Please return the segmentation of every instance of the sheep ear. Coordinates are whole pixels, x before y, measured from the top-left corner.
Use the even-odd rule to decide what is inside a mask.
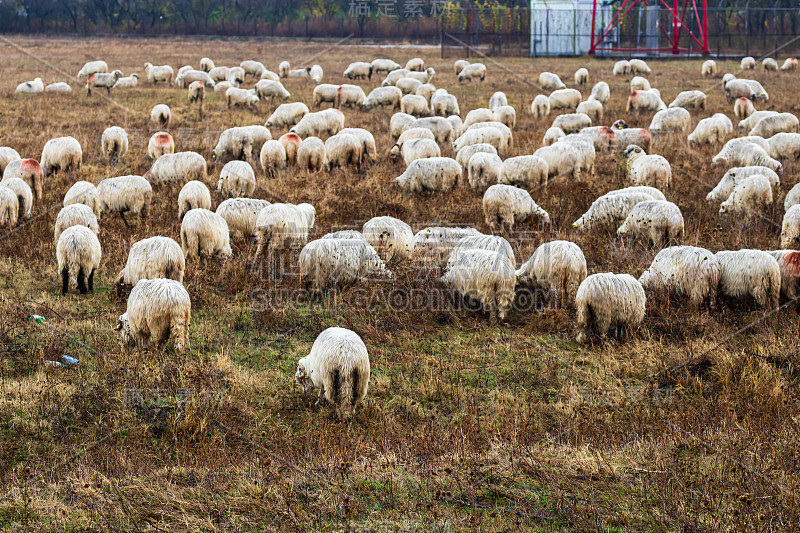
[[[122,330],[122,322],[118,322],[117,326],[114,328],[117,332],[118,331]]]

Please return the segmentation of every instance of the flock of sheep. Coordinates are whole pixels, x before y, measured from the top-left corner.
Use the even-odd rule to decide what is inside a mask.
[[[457,97],[432,84],[436,72],[417,57],[402,66],[389,59],[351,63],[343,77],[370,81],[378,72],[387,76],[368,95],[357,85],[324,83],[320,65],[292,70],[286,61],[274,73],[252,60],[229,69],[203,57],[199,69],[143,65],[147,81],[185,87],[190,101],[202,107],[206,88],[223,93],[228,107],[291,99],[281,80],[304,77],[314,81],[313,102],[280,103],[263,126],[234,127],[221,132],[212,157],[223,163],[216,186],[227,198],[213,210],[206,159],[196,152],[178,152],[169,132],[153,134],[146,150],[154,163],[143,176],[113,176],[95,184],[79,180],[67,190],[53,230],[63,294],[74,282],[81,293],[90,291],[103,254],[98,236],[100,215],[146,215],[154,193],[169,194],[176,185],[181,243],[160,235],[134,243],[115,284],[131,288],[126,312],[118,318],[122,339],[142,349],[172,339],[177,353],[188,346],[191,300],[182,282],[187,262],[232,255],[230,239],[255,239],[257,257],[282,248],[302,247],[296,262],[312,293],[369,279],[394,277],[388,266],[415,259],[442,269],[441,282],[465,298],[480,302],[493,321],[505,320],[520,286],[549,291],[559,303],[575,307],[579,343],[614,331],[617,337],[643,320],[647,293],[666,292],[687,298],[693,305],[714,304],[719,293],[734,299],[750,298],[769,311],[778,307],[780,294],[796,300],[800,283],[800,252],[793,251],[800,241],[800,183],[787,194],[779,250],[711,251],[681,244],[685,236],[685,222],[679,206],[667,200],[673,174],[669,160],[649,152],[654,136],[684,136],[691,145],[723,144],[712,163],[729,169],[707,198],[723,217],[752,220],[762,216],[777,191],[784,162],[800,158],[800,124],[794,114],[754,109],[770,98],[760,83],[726,74],[721,84],[744,136],[736,137],[732,120],[722,112],[701,120],[690,133],[691,113],[706,106],[705,92],[683,91],[667,106],[645,76],[652,71],[643,60],[619,61],[612,67],[614,76],[631,76],[627,112],[655,112],[648,129],[629,128],[623,119],[604,127],[604,107],[610,96],[609,84],[599,81],[584,100],[580,90],[566,87],[557,74],[542,72],[538,82],[546,93],[535,96],[529,109],[535,120],[553,120],[540,148],[528,155],[512,156],[517,113],[501,91],[490,96],[487,107],[469,110],[462,121]],[[386,215],[367,220],[361,231],[339,231],[307,242],[317,214],[312,204],[271,203],[254,197],[257,170],[268,176],[291,166],[307,172],[331,171],[335,167],[360,167],[379,158],[374,135],[364,128],[346,128],[343,107],[366,109],[385,107],[391,111],[390,132],[396,143],[388,152],[407,166],[395,183],[407,194],[448,192],[461,184],[483,195],[482,208],[487,226],[501,235],[525,222],[547,227],[551,216],[535,202],[552,180],[578,181],[595,174],[595,158],[604,153],[625,161],[630,186],[601,195],[572,226],[580,233],[616,228],[618,236],[645,241],[659,250],[650,266],[638,279],[626,273],[588,273],[585,257],[579,245],[562,239],[541,244],[518,269],[510,242],[499,235],[485,235],[470,227],[429,227],[414,233],[408,223]],[[320,401],[333,403],[340,418],[349,418],[367,393],[370,369],[367,348],[355,332],[332,327],[318,336],[310,354],[299,361],[295,380],[307,394],[318,389]],[[48,140],[39,160],[21,157],[13,147],[0,147],[0,224],[12,226],[31,215],[34,199],[41,200],[48,176],[80,168],[84,151],[72,136]],[[110,70],[103,60],[85,64],[78,75],[90,95],[93,88],[117,89],[136,86],[140,77]],[[127,131],[114,125],[102,132],[102,155],[113,162],[126,156],[129,147]],[[453,66],[459,82],[484,81],[486,65],[459,60]],[[38,78],[16,88],[23,93],[72,90],[66,82],[46,86]],[[172,121],[169,106],[157,104],[150,119],[165,129]],[[581,88],[589,82],[589,72],[582,67],[575,74],[574,83]],[[717,65],[711,60],[702,63],[702,76],[717,76]],[[794,72],[798,61],[790,57],[780,69]],[[763,60],[765,70],[778,70],[777,61]],[[253,89],[241,88],[249,75],[255,81]],[[753,58],[744,58],[742,69],[754,68]],[[284,132],[275,140],[270,129]]]

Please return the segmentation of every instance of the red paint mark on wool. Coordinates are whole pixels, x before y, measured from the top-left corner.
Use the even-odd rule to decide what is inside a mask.
[[[25,170],[29,171],[33,171],[40,172],[42,171],[40,163],[37,160],[28,158],[30,159],[23,159],[20,164]]]
[[[791,272],[794,276],[800,275],[800,251],[794,251],[786,254],[786,266],[787,270]]]

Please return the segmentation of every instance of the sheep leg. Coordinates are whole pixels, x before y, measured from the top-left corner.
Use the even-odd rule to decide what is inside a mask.
[[[126,227],[126,228],[130,228],[130,226],[127,221],[124,215],[124,212],[121,211],[120,213],[122,220],[124,223]]]
[[[69,282],[69,273],[67,267],[63,268],[61,272],[62,280],[62,295],[64,295],[68,292]]]
[[[86,279],[85,274],[82,268],[80,268],[77,277],[77,283],[80,294],[87,294]]]
[[[88,277],[88,290],[93,293],[93,279],[95,271],[94,268],[90,273]]]
[[[110,87],[106,87],[107,89],[107,95],[110,96],[110,92],[111,88]]]
[[[315,406],[320,408],[324,407],[327,402],[326,403],[325,394],[325,389],[324,384],[321,384],[320,387],[318,397],[315,403]]]

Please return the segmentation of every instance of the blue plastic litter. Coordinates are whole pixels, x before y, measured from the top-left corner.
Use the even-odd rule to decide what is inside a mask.
[[[77,365],[79,364],[79,360],[70,356],[66,355],[62,355],[60,359],[63,364],[68,365]]]

